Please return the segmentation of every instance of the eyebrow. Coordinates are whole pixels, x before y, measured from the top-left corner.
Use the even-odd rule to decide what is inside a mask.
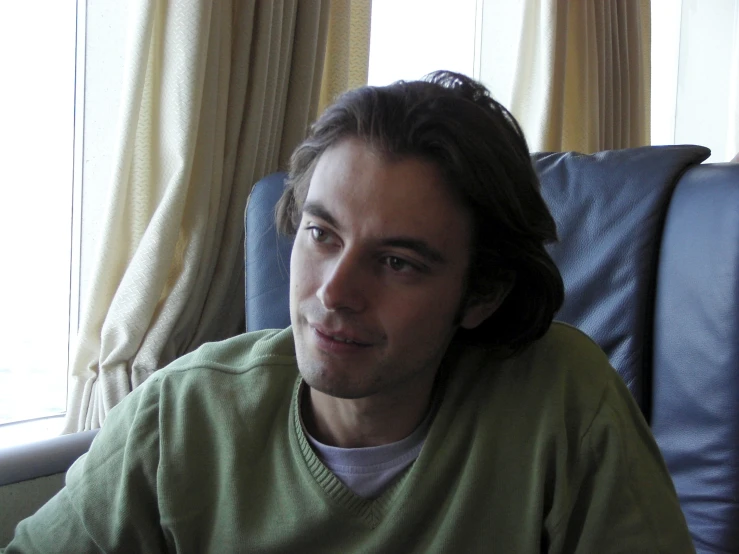
[[[430,263],[439,264],[444,264],[447,260],[440,251],[430,245],[424,240],[412,237],[404,236],[397,236],[380,239],[379,244],[386,247],[391,247],[404,249],[412,251],[424,258]],[[331,226],[340,231],[341,227],[337,220],[333,216],[321,203],[313,201],[314,202],[306,202],[302,211],[305,214],[322,219]]]
[[[442,254],[437,250],[424,241],[416,238],[399,236],[401,237],[391,237],[385,238],[380,241],[381,245],[410,250],[415,252],[424,258],[430,263],[443,264],[447,261]]]
[[[310,202],[305,202],[301,213],[306,214],[322,219],[330,225],[340,231],[341,227],[331,213],[320,203],[314,201]]]

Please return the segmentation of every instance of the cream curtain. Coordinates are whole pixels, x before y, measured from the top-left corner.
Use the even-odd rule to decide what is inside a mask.
[[[123,110],[119,119],[119,142],[112,155],[117,169],[111,177],[106,219],[90,285],[82,294],[80,323],[70,366],[66,433],[100,427],[110,409],[156,370],[205,341],[221,339],[243,331],[243,211],[253,182],[283,166],[317,112],[331,13],[330,2],[317,0],[219,0],[212,2],[131,0],[131,18],[125,23],[127,40]]]
[[[328,33],[328,43],[324,68],[324,73],[319,102],[319,112],[321,112],[336,99],[340,93],[367,83],[369,54],[371,0],[332,0],[330,12],[330,25]]]
[[[500,32],[483,37],[483,58],[494,56],[493,62],[503,69],[489,76],[493,92],[509,86],[500,96],[510,99],[508,107],[521,123],[533,151],[579,151],[589,153],[601,150],[649,145],[650,138],[650,0],[527,0],[499,5],[503,0],[486,0],[485,9],[492,19],[505,11],[504,22],[497,22]],[[502,84],[494,82],[498,74],[508,81]],[[505,63],[514,63],[510,71],[506,70]]]

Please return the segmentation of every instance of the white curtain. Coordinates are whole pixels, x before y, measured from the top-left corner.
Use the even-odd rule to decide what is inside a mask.
[[[283,165],[315,115],[319,99],[330,8],[328,1],[268,0],[167,1],[129,0],[131,17],[125,24],[127,38],[123,110],[118,117],[118,144],[111,152],[116,170],[110,178],[107,214],[90,286],[82,292],[81,317],[70,370],[66,432],[100,427],[109,410],[157,369],[204,342],[231,336],[243,330],[243,212],[252,183]]]
[[[577,151],[586,152],[646,145],[650,143],[650,4],[648,0],[522,0],[515,2],[486,0],[484,4],[480,64],[480,77],[512,112],[522,125],[532,151]]]

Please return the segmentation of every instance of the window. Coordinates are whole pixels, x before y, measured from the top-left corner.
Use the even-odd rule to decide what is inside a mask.
[[[0,93],[0,150],[3,159],[0,165],[0,260],[0,401],[0,445],[15,442],[10,423],[59,416],[65,412],[70,333],[76,329],[77,301],[79,222],[79,189],[75,187],[75,131],[80,136],[82,130],[75,127],[76,92],[82,90],[75,78],[77,59],[77,2],[73,0],[47,0],[40,3],[16,2],[4,5],[0,26],[0,58],[5,78]],[[61,421],[57,418],[53,423],[43,422],[35,426],[47,429],[53,424],[59,430]],[[21,432],[27,440],[28,428]]]
[[[382,0],[372,0],[370,52],[368,79],[369,85],[386,85],[400,79],[417,79],[434,70],[444,69],[474,76],[476,37],[476,11],[479,0]]]
[[[728,161],[739,153],[739,0],[651,0],[651,71],[651,144],[702,144],[712,149],[711,163]],[[384,85],[398,79],[416,79],[435,69],[451,69],[482,80],[491,90],[495,98],[509,107],[515,64],[507,53],[486,50],[486,37],[494,36],[506,43],[515,44],[519,39],[521,8],[519,3],[500,0],[462,0],[454,2],[442,0],[374,0],[372,6],[369,76],[369,84]]]
[[[675,136],[675,117],[679,55],[680,23],[680,3],[673,0],[651,0],[652,22],[651,45],[652,50],[651,79],[651,144],[674,144]]]
[[[716,163],[730,161],[739,152],[739,0],[717,0],[710,2],[695,0],[652,0],[652,143],[657,144],[697,144],[709,147],[712,152],[709,162]]]

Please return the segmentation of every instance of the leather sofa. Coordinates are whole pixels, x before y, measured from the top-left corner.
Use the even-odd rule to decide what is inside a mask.
[[[642,408],[672,475],[698,553],[739,553],[739,164],[700,164],[711,154],[706,148],[695,146],[662,146],[603,152],[592,155],[572,153],[541,153],[533,156],[545,198],[557,222],[560,241],[549,249],[565,280],[566,300],[556,318],[581,328],[600,344]],[[291,241],[275,232],[273,208],[282,191],[285,174],[274,174],[257,183],[251,195],[245,216],[246,318],[248,331],[289,325],[288,290]]]
[[[534,154],[534,162],[542,182],[542,191],[559,225],[560,242],[550,250],[564,277],[568,296],[558,318],[582,328],[602,346],[641,406],[669,467],[698,553],[739,553],[739,164],[701,164],[709,154],[704,147],[670,146],[603,152],[591,156],[572,153]],[[245,217],[246,317],[248,330],[288,326],[288,285],[291,241],[275,233],[273,209],[282,191],[284,174],[274,174],[260,181],[253,189]],[[15,523],[31,513],[61,487],[63,474],[72,462],[87,449],[96,432],[85,432],[24,446],[0,449],[0,546],[7,543]]]

